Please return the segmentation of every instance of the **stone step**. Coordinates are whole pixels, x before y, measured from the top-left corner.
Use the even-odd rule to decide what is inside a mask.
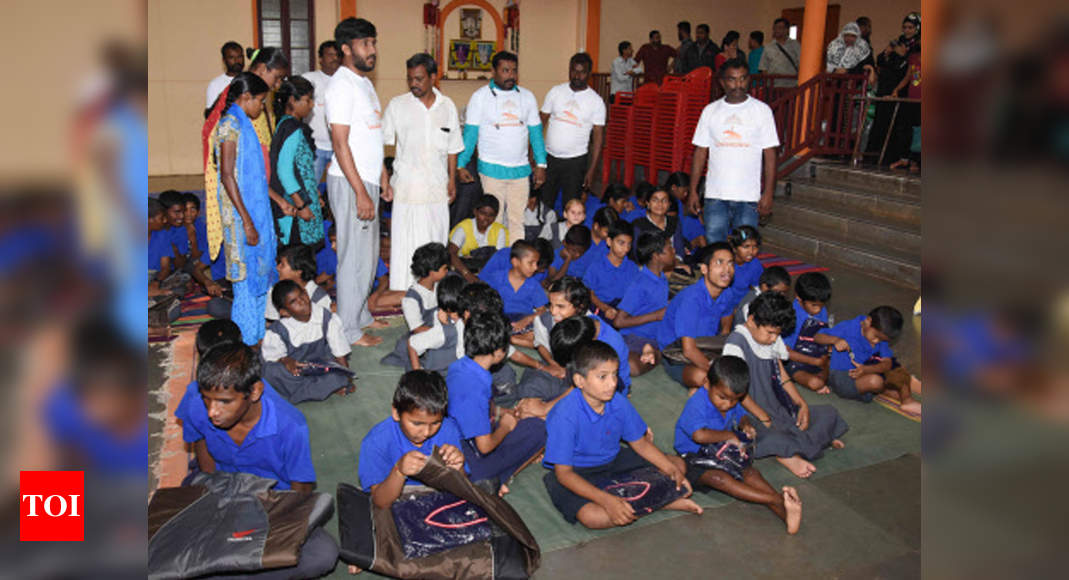
[[[811,170],[816,181],[828,185],[845,189],[875,193],[884,193],[908,197],[919,201],[921,197],[921,181],[919,177],[913,175],[881,170],[856,168],[836,162],[826,162],[818,160],[810,164]]]
[[[762,228],[763,242],[763,249],[773,252],[801,257],[823,266],[843,266],[857,270],[867,275],[882,279],[907,288],[921,289],[921,270],[918,256],[914,258],[900,252],[884,249],[877,249],[861,245],[847,245],[843,243],[830,241],[817,234],[805,231],[792,225],[778,225],[770,224]]]
[[[921,236],[919,231],[912,231],[873,221],[864,220],[851,215],[818,209],[806,204],[791,200],[783,199],[774,204],[771,224],[781,226],[791,230],[808,232],[819,238],[845,246],[856,246],[869,248],[879,251],[887,250],[899,253],[907,257],[916,257],[918,262],[921,251]]]
[[[854,216],[867,221],[883,223],[909,231],[921,233],[921,204],[918,200],[896,194],[876,193],[847,189],[822,183],[813,178],[790,178],[785,185],[789,185],[790,196],[784,196],[788,188],[777,188],[778,197],[802,205],[825,211],[829,211],[849,216]]]

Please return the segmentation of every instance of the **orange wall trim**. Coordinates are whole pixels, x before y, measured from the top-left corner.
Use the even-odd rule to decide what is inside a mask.
[[[252,27],[253,31],[252,40],[253,45],[257,48],[261,48],[260,43],[259,17],[258,0],[252,0],[251,4],[252,6]]]
[[[599,60],[600,34],[601,8],[601,0],[587,0],[586,27],[586,51],[591,57],[594,64],[592,72],[597,71],[597,67]]]
[[[340,0],[339,13],[339,20],[352,17],[356,17],[356,0]]]

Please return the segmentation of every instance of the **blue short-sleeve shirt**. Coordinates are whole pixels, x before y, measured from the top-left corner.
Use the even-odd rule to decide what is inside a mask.
[[[160,271],[162,258],[173,258],[174,254],[171,244],[170,236],[166,230],[154,231],[149,237],[148,246],[148,271]]]
[[[584,223],[588,228],[591,228],[593,224],[593,218],[598,209],[599,209],[605,205],[602,200],[591,194],[589,194],[585,205],[586,217]]]
[[[694,338],[719,335],[720,318],[733,312],[734,306],[740,298],[729,288],[724,289],[715,300],[709,295],[704,277],[693,284],[679,292],[669,304],[658,330],[658,340],[661,350],[682,337]]]
[[[148,425],[146,421],[140,429],[129,434],[119,435],[105,427],[97,424],[87,413],[84,405],[75,388],[69,383],[63,383],[48,397],[43,410],[43,418],[52,438],[65,447],[76,450],[99,473],[129,475],[144,474],[148,449]]]
[[[646,268],[642,267],[624,294],[617,308],[633,316],[639,316],[667,307],[669,300],[669,283],[664,274],[656,275]],[[656,340],[660,321],[653,321],[644,324],[623,329],[621,333],[626,335],[631,334],[642,336],[651,340]]]
[[[604,465],[614,460],[620,448],[620,441],[634,442],[644,436],[648,427],[626,396],[616,393],[606,405],[601,415],[596,413],[586,400],[580,388],[575,390],[558,402],[551,410],[546,419],[547,439],[544,460],[544,466],[551,468],[556,464],[584,467]]]
[[[695,432],[701,429],[709,429],[719,431],[733,430],[742,418],[748,415],[741,405],[737,404],[723,414],[712,404],[708,388],[703,387],[688,399],[682,412],[675,426],[674,449],[679,453],[690,453],[698,451],[700,446],[692,437]]]
[[[210,266],[210,273],[213,280],[219,280],[225,278],[226,274],[226,266],[224,253],[221,249],[215,260],[210,259],[208,239],[206,228],[205,217],[198,217],[194,223],[196,234],[198,248],[201,254],[200,261],[204,264]]]
[[[759,286],[760,277],[764,271],[764,266],[756,257],[752,260],[740,265],[736,264],[732,283],[731,287],[737,292],[740,298],[753,287]]]
[[[317,269],[319,274],[335,275],[337,268],[337,253],[328,245],[327,245],[316,254]]]
[[[631,385],[630,367],[628,361],[629,349],[626,343],[618,331],[607,322],[596,315],[591,313],[587,315],[598,322],[599,331],[595,339],[604,342],[613,348],[619,358],[620,364],[618,372],[619,379],[625,388],[624,390],[625,394]]]
[[[358,473],[361,486],[365,491],[370,491],[371,487],[385,480],[399,460],[410,451],[418,451],[429,457],[436,446],[448,444],[460,449],[461,439],[459,428],[451,417],[445,417],[438,432],[418,447],[405,436],[399,422],[390,417],[374,426],[362,440],[359,459]],[[407,478],[406,485],[421,484],[418,480]]]
[[[621,299],[628,287],[636,277],[638,273],[638,267],[626,256],[618,267],[613,265],[607,254],[593,260],[587,269],[582,279],[584,283],[598,298],[607,303]]]
[[[501,271],[508,272],[511,268],[511,247],[506,247],[497,250],[491,257],[479,272],[478,277],[485,282],[489,283],[488,277],[495,275]],[[540,284],[547,276],[547,271],[541,271],[536,273],[530,278]],[[563,260],[558,256],[552,263],[553,267],[559,269],[560,265],[563,264]]]
[[[171,242],[177,250],[179,255],[188,255],[190,251],[188,234],[184,226],[174,226],[166,230],[171,238]]]
[[[597,253],[595,250],[596,246],[592,245],[578,258],[573,260],[569,266],[567,275],[580,279],[584,276],[592,260],[596,259]]]
[[[446,378],[449,402],[448,410],[449,416],[455,420],[463,439],[470,439],[491,433],[490,410],[490,403],[492,395],[492,380],[491,373],[479,365],[467,355],[450,364]]]
[[[861,330],[861,324],[868,316],[862,315],[855,318],[841,322],[829,329],[824,330],[820,334],[826,334],[844,339],[850,345],[850,352],[843,352],[831,349],[830,369],[846,371],[855,368],[850,359],[850,353],[852,352],[856,363],[863,364],[871,357],[876,356],[882,359],[893,357],[893,353],[886,341],[880,341],[874,346],[865,339]]]
[[[210,420],[199,390],[199,384],[194,380],[189,386],[175,414],[183,422],[183,439],[189,443],[204,440],[218,470],[228,472],[243,472],[277,480],[276,490],[291,490],[291,482],[315,482],[316,476],[311,458],[309,432],[305,418],[299,410],[284,399],[265,381],[261,404],[261,417],[245,438],[241,445],[237,445],[226,431],[215,427]]]
[[[815,318],[827,324],[829,320],[828,312],[826,307],[822,307],[821,311],[815,316],[811,316],[803,307],[800,300],[796,297],[792,302],[796,318],[796,322],[791,334],[782,336],[785,345],[790,348],[794,348],[801,329],[807,319],[811,317]]]
[[[532,277],[525,280],[518,290],[514,290],[508,278],[509,269],[488,274],[484,281],[499,293],[504,303],[504,310],[506,314],[531,314],[535,309],[545,305],[548,300],[545,292],[539,282]]]
[[[704,226],[698,218],[690,215],[687,215],[682,217],[681,226],[682,234],[685,240],[688,242],[695,239],[700,236],[705,236],[705,231]]]

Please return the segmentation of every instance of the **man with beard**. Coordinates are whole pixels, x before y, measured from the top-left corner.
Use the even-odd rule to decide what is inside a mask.
[[[317,181],[322,179],[324,170],[328,164],[333,154],[333,149],[329,132],[327,128],[325,111],[327,86],[331,77],[337,70],[341,63],[341,56],[337,44],[332,40],[326,40],[318,46],[319,70],[309,71],[301,75],[312,83],[315,89],[315,102],[313,112],[306,121],[311,128],[316,150],[315,155],[315,175]]]
[[[448,245],[449,225],[449,205],[456,196],[455,184],[457,157],[464,149],[457,110],[453,101],[434,87],[438,74],[436,61],[427,53],[417,53],[406,61],[409,92],[393,98],[386,108],[383,124],[384,143],[397,145],[391,182],[395,195],[392,211],[391,232],[390,290],[407,291],[416,280],[410,269],[412,257],[417,248],[432,242]]]
[[[218,96],[244,68],[245,64],[244,59],[244,51],[241,45],[233,41],[228,41],[221,48],[221,54],[224,66],[226,72],[218,76],[211,80],[206,90],[206,108],[211,108]]]
[[[771,213],[775,176],[776,151],[779,141],[772,111],[767,104],[746,94],[749,83],[748,65],[739,58],[724,62],[717,74],[726,96],[707,105],[703,111],[693,137],[694,150],[688,206],[695,215],[701,208],[697,187],[708,159],[705,190],[704,219],[707,242],[712,243],[724,241],[731,230],[742,225],[758,226],[758,214],[765,216]]]
[[[669,60],[677,58],[678,54],[675,48],[662,44],[659,30],[654,30],[649,33],[649,42],[641,47],[635,57],[636,61],[643,65],[645,72],[644,81],[659,84],[667,72]]]
[[[356,346],[367,347],[381,343],[382,338],[365,332],[366,327],[383,328],[387,323],[375,320],[366,306],[379,257],[379,221],[376,216],[381,190],[383,201],[393,200],[384,162],[382,118],[380,102],[368,74],[374,70],[377,57],[377,33],[374,25],[365,19],[347,18],[338,24],[335,30],[335,40],[342,51],[343,62],[332,77],[326,92],[326,116],[330,129],[334,154],[327,178],[327,191],[336,226],[337,276],[337,310],[349,341]]]
[[[547,177],[541,193],[541,199],[544,207],[553,209],[559,189],[562,196],[562,209],[571,198],[579,197],[581,188],[589,189],[593,184],[594,176],[603,142],[606,113],[604,101],[587,83],[593,65],[591,57],[584,51],[572,56],[569,63],[569,82],[555,86],[548,92],[541,110],[541,122],[547,126],[546,138],[547,162]]]
[[[498,53],[492,58],[493,74],[491,82],[473,93],[467,107],[464,134],[465,149],[458,159],[458,177],[465,183],[472,183],[475,179],[465,167],[478,148],[478,171],[483,191],[499,200],[500,210],[497,220],[506,226],[511,241],[524,238],[524,211],[527,205],[531,184],[529,177],[533,174],[533,187],[538,190],[546,180],[546,155],[541,121],[536,100],[531,91],[517,86],[518,60],[515,54],[503,51]],[[532,171],[528,156],[528,143],[536,166]]]

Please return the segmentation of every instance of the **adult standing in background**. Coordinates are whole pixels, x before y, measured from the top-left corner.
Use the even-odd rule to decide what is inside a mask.
[[[685,61],[684,72],[688,73],[700,67],[704,66],[708,67],[714,71],[716,70],[716,61],[720,51],[716,44],[710,41],[709,34],[710,30],[708,25],[703,23],[698,25],[696,29],[696,41],[691,44],[687,53],[680,53],[679,60]]]
[[[393,98],[386,108],[383,124],[384,144],[397,144],[391,183],[395,195],[391,220],[390,290],[406,291],[415,280],[410,268],[412,256],[416,249],[432,241],[448,246],[449,224],[449,205],[455,198],[457,157],[464,149],[457,110],[452,100],[433,87],[438,77],[437,62],[427,53],[417,53],[406,61],[408,92]]]
[[[467,105],[464,132],[465,149],[458,159],[458,177],[467,184],[475,179],[465,167],[478,149],[478,170],[483,191],[497,198],[501,207],[496,220],[506,226],[511,240],[523,239],[525,210],[530,193],[532,171],[528,157],[528,142],[536,165],[533,171],[533,186],[537,189],[545,183],[547,162],[541,123],[536,99],[530,91],[517,85],[518,61],[516,55],[502,50],[492,58],[493,74],[491,81],[474,92]]]
[[[748,47],[749,51],[748,61],[749,71],[751,75],[759,73],[759,67],[764,50],[763,41],[764,43],[764,32],[756,30],[749,33]]]
[[[747,73],[748,71],[748,63],[745,53],[739,49],[739,43],[741,36],[739,32],[731,29],[722,39],[721,52],[715,56],[715,64],[714,71],[720,68],[727,60],[740,60],[747,63]]]
[[[801,46],[797,40],[789,38],[789,22],[784,18],[777,18],[773,25],[773,42],[769,44],[763,52],[759,67],[760,73],[779,75],[794,75],[794,79],[777,79],[773,85],[777,87],[790,87],[797,86],[797,77],[799,70],[799,64]]]
[[[545,144],[548,155],[548,165],[546,181],[542,188],[541,198],[544,208],[554,208],[559,189],[562,197],[562,207],[566,206],[568,201],[579,196],[582,189],[589,189],[592,185],[603,142],[606,119],[606,109],[603,99],[587,84],[593,63],[589,54],[581,52],[572,56],[569,62],[569,82],[552,87],[546,96],[541,112],[542,123],[547,126]]]
[[[332,158],[333,150],[330,134],[327,127],[325,110],[327,87],[332,76],[337,70],[341,63],[341,54],[337,45],[334,40],[326,40],[318,46],[319,70],[307,71],[302,76],[311,82],[315,89],[315,102],[312,114],[306,122],[311,127],[315,149],[315,175],[317,180],[322,180],[324,171]]]
[[[243,71],[245,62],[243,47],[235,41],[227,41],[220,50],[225,72],[211,80],[206,90],[206,108],[210,109],[221,92],[228,87],[234,78]]]
[[[852,21],[844,25],[839,35],[828,44],[826,51],[826,72],[843,74],[845,73],[856,74],[861,72],[862,66],[871,55],[871,50],[869,46],[860,36],[860,30],[857,24]]]
[[[392,195],[384,163],[382,118],[380,102],[368,74],[374,70],[377,57],[377,33],[373,24],[367,20],[350,17],[340,22],[335,29],[335,40],[342,51],[343,63],[331,78],[326,95],[326,116],[330,129],[334,154],[327,176],[327,190],[336,225],[337,265],[337,309],[348,340],[354,345],[367,347],[382,343],[382,338],[364,332],[367,327],[381,328],[387,325],[372,318],[367,303],[379,257],[379,222],[377,215],[381,186],[383,199],[390,202]]]
[[[677,37],[680,43],[677,52],[678,58],[674,61],[673,71],[677,74],[685,74],[694,69],[685,67],[688,65],[683,61],[683,57],[687,52],[693,46],[694,42],[691,38],[691,25],[689,21],[682,21],[677,24]]]
[[[637,63],[633,57],[634,51],[632,44],[628,41],[621,41],[618,46],[618,50],[619,56],[614,59],[611,66],[610,89],[610,103],[614,102],[614,97],[617,92],[632,92],[634,89],[634,77],[641,73]]]
[[[743,60],[728,60],[719,69],[719,80],[726,95],[706,106],[702,113],[693,138],[694,149],[688,206],[696,215],[702,207],[696,190],[707,162],[704,212],[706,235],[708,243],[724,241],[731,230],[742,225],[758,226],[758,214],[766,215],[771,212],[775,178],[776,149],[779,141],[771,108],[763,102],[747,94],[749,83],[748,66]]]
[[[635,58],[637,62],[643,65],[645,73],[645,82],[660,83],[667,72],[669,60],[679,56],[675,48],[661,43],[661,33],[657,30],[652,30],[649,34],[649,42],[641,47]]]

